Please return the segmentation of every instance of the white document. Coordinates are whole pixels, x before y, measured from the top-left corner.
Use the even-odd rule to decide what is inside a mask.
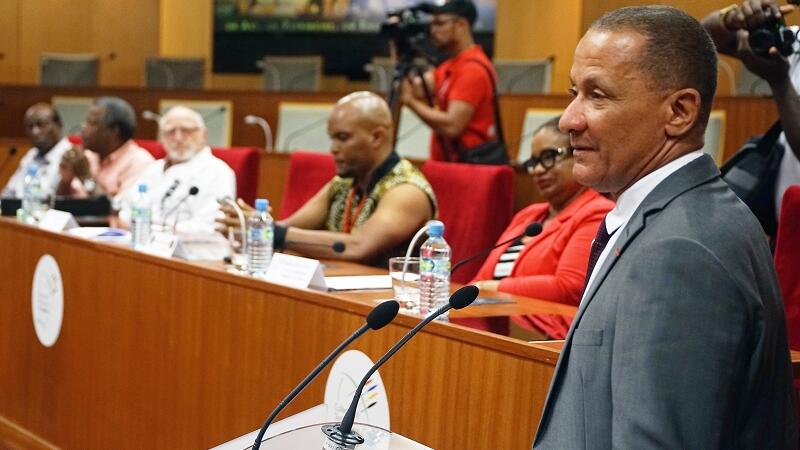
[[[100,241],[109,242],[126,243],[130,242],[130,234],[128,231],[109,227],[79,227],[68,230],[68,233],[82,238]]]
[[[322,271],[321,263],[317,260],[280,253],[275,253],[267,270],[265,279],[273,283],[296,288],[309,288],[326,291],[327,287]]]
[[[367,275],[365,276],[339,276],[325,277],[325,282],[329,290],[335,291],[344,290],[361,290],[384,289],[392,289],[392,281],[390,275]]]
[[[78,227],[78,225],[71,213],[53,209],[49,209],[41,219],[38,225],[41,229],[58,232],[72,229]]]

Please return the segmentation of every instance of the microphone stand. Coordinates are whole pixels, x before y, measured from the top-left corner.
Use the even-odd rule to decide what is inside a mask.
[[[264,118],[258,116],[252,115],[247,115],[244,119],[245,123],[249,125],[257,125],[261,128],[264,135],[265,143],[265,151],[270,154],[273,150],[273,137],[270,125]]]

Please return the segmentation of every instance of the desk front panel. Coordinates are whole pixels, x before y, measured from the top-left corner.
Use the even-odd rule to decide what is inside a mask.
[[[271,409],[330,350],[359,326],[375,302],[366,295],[328,294],[282,287],[230,274],[203,265],[159,258],[104,244],[38,230],[0,218],[1,273],[0,300],[0,441],[69,448],[207,448],[257,428]],[[528,448],[533,437],[558,351],[449,324],[432,323],[381,370],[390,403],[393,430],[437,449]],[[60,336],[53,347],[46,348],[37,341],[32,322],[31,285],[36,263],[43,254],[53,255],[60,267],[64,289],[64,318]],[[420,319],[402,315],[388,328],[367,334],[354,346],[375,360]],[[321,403],[326,372],[293,403],[282,417]]]

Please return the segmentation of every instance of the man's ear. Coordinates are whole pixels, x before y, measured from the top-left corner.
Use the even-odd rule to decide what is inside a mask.
[[[665,130],[668,136],[672,137],[676,137],[685,135],[691,131],[699,120],[701,105],[701,99],[700,94],[696,89],[686,88],[677,91],[671,94],[666,101],[668,106],[666,126]]]
[[[371,137],[373,144],[377,147],[382,147],[386,140],[390,139],[388,131],[383,127],[378,126],[373,129],[371,133]]]

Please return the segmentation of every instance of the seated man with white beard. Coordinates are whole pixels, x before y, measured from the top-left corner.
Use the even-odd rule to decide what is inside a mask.
[[[131,204],[138,192],[138,185],[145,183],[152,206],[152,223],[181,233],[214,232],[214,219],[219,213],[217,199],[224,197],[235,198],[236,192],[235,174],[227,164],[214,156],[206,144],[207,130],[201,115],[185,106],[174,106],[159,120],[159,140],[165,149],[167,156],[150,164],[136,183],[118,197],[120,226],[124,228],[130,226],[130,212]]]

